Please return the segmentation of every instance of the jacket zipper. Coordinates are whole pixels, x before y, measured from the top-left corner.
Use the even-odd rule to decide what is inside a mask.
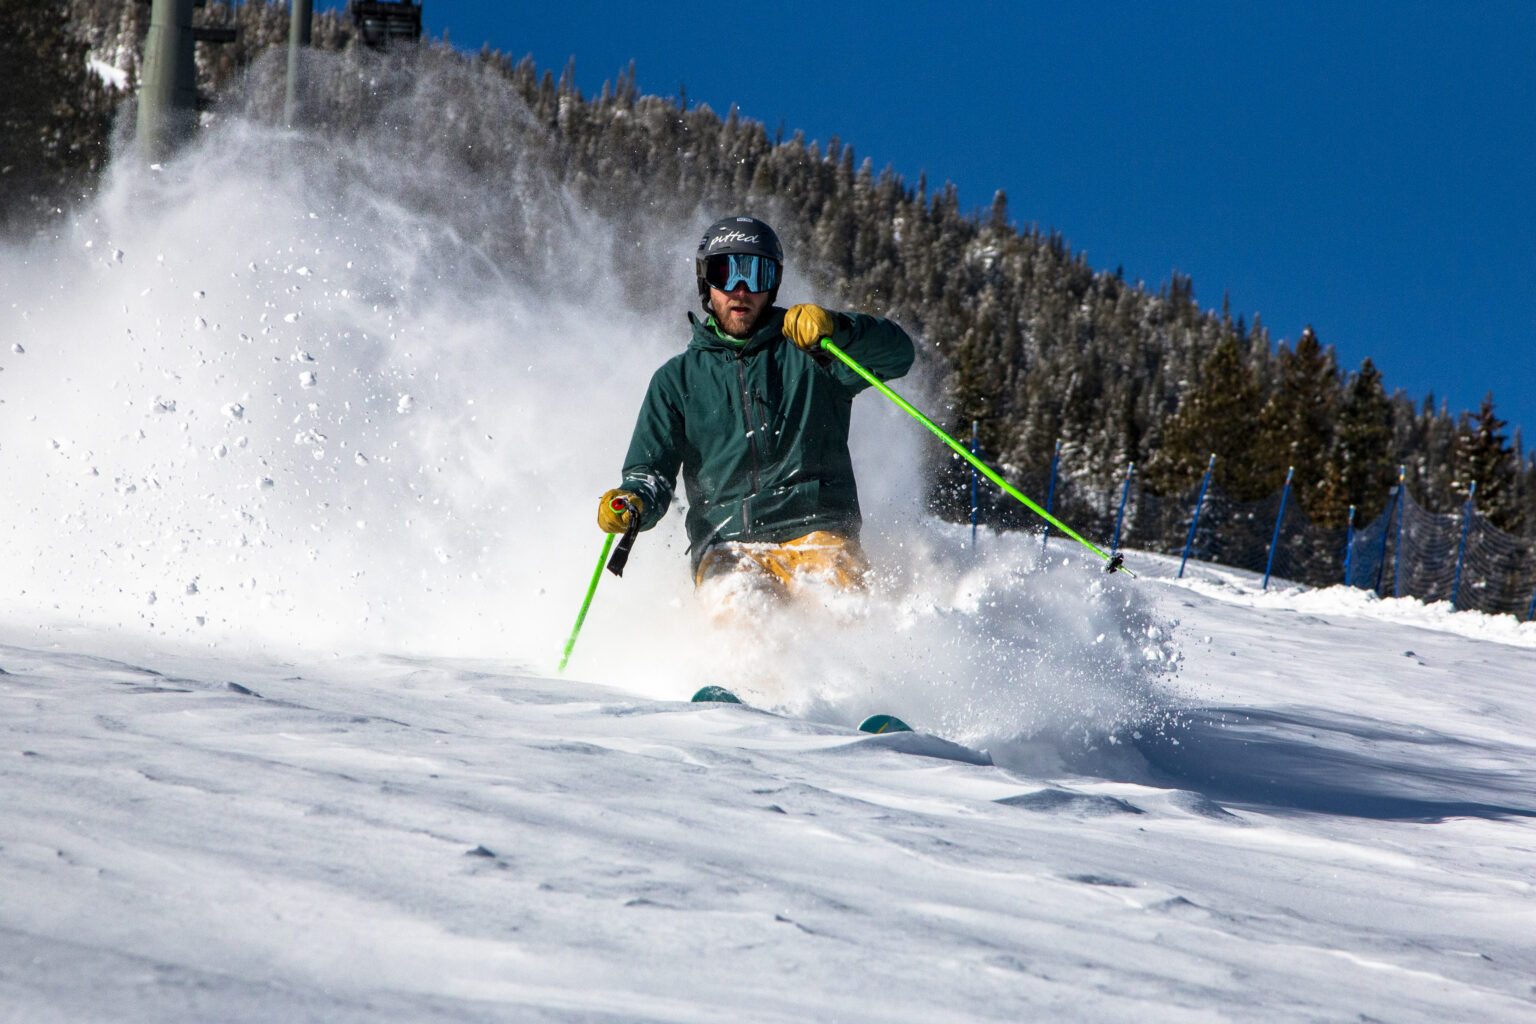
[[[760,457],[758,427],[753,418],[752,411],[752,399],[748,385],[743,356],[739,354],[736,356],[742,406],[751,456],[751,494],[742,500],[742,517],[745,535],[751,537],[750,501],[760,488]]]

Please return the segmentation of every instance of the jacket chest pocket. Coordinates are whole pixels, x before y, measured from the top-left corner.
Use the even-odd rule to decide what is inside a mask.
[[[750,395],[751,407],[751,420],[759,433],[759,449],[770,456],[782,451],[785,445],[787,419],[783,408],[769,399],[761,390],[753,390]]]
[[[775,460],[791,451],[798,442],[800,432],[799,425],[804,418],[805,404],[809,397],[804,381],[786,380],[784,375],[789,371],[776,359],[770,359],[760,366],[760,372],[751,376],[748,394],[751,404],[752,419],[762,434],[760,450]]]

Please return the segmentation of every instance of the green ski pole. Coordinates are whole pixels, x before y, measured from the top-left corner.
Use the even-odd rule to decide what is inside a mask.
[[[1107,572],[1123,571],[1134,578],[1135,574],[1123,567],[1123,556],[1117,554],[1112,556],[1079,535],[1014,487],[921,412],[833,343],[830,338],[822,338],[821,347],[839,359],[900,408],[944,442],[994,484],[1035,512],[1060,531],[1109,563],[1106,568]]]
[[[607,534],[601,553],[576,620],[557,670],[560,674],[564,671],[583,625],[586,616],[601,577],[602,572],[616,538],[615,534]]]
[[[610,533],[606,536],[599,559],[595,568],[571,634],[556,672],[563,673],[576,643],[596,591],[605,564],[616,575],[622,576],[622,572],[639,529],[639,519],[628,502],[621,498],[616,498],[612,504],[615,511],[630,510],[630,518],[619,547],[610,561],[610,555],[618,535]]]

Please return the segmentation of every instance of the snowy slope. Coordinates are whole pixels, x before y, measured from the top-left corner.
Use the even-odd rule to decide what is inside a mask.
[[[1536,899],[1532,884],[1536,645],[1526,627],[1430,620],[1412,603],[1369,603],[1347,593],[1260,595],[1231,582],[1174,584],[1144,578],[1160,603],[1177,607],[1188,643],[1181,716],[1138,748],[1059,748],[1078,768],[1039,773],[968,762],[986,759],[919,737],[878,737],[754,709],[656,700],[589,683],[524,675],[494,663],[378,656],[287,663],[153,648],[108,634],[5,631],[0,752],[0,941],[6,947],[0,993],[6,1020],[634,1020],[1237,1019],[1526,1020],[1531,1016]]]
[[[1535,1013],[1536,626],[1342,591],[1261,590],[1252,577],[1129,552],[1134,581],[1036,536],[970,537],[923,514],[921,458],[932,442],[875,395],[855,403],[853,442],[876,585],[868,596],[769,612],[716,629],[692,600],[677,514],[641,540],[623,580],[604,580],[566,677],[552,672],[600,546],[591,506],[616,475],[646,377],[682,343],[697,228],[720,214],[618,228],[591,216],[531,164],[508,180],[482,180],[436,151],[432,135],[395,131],[459,93],[427,83],[380,113],[381,128],[319,143],[226,113],[195,147],[157,170],[121,164],[101,196],[46,244],[0,250],[0,881],[0,1021],[1011,1020],[1531,1020]],[[635,252],[665,268],[676,302],[633,292]],[[922,735],[865,737],[853,726],[877,710],[901,715]],[[488,92],[476,99],[481,116],[536,131],[516,102]],[[702,683],[730,684],[755,707],[686,704]],[[816,300],[791,258],[783,297]]]

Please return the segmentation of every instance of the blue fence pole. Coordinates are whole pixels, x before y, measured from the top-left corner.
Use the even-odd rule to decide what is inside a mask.
[[[1051,514],[1057,477],[1057,471],[1062,444],[1059,439],[1056,444],[1051,464],[1050,480],[1046,505],[1046,512]],[[1042,536],[1042,554],[1050,533],[1050,526],[1048,521]]]
[[[1394,575],[1393,598],[1401,597],[1400,584],[1400,574],[1402,559],[1402,539],[1404,523],[1404,499],[1406,468],[1404,465],[1400,470],[1397,531],[1394,555]]]
[[[1459,587],[1464,561],[1464,556],[1470,521],[1473,510],[1473,503],[1475,495],[1476,480],[1469,483],[1469,495],[1464,509],[1463,526],[1461,533],[1453,585],[1452,604],[1453,611],[1457,609],[1459,594]]]
[[[1378,570],[1373,588],[1374,592],[1382,596],[1382,585],[1388,540],[1391,534],[1391,524],[1397,509],[1397,503],[1399,499],[1400,486],[1395,486],[1392,490],[1392,497],[1386,511],[1386,520],[1384,524],[1378,559]]]
[[[1352,552],[1356,506],[1350,505],[1348,513],[1346,543],[1343,556],[1344,585],[1349,586],[1351,582]]]
[[[1196,532],[1203,503],[1203,499],[1209,484],[1217,456],[1213,453],[1210,457],[1207,469],[1204,475],[1182,557],[1180,569],[1177,578],[1182,578]]]
[[[1394,513],[1401,519],[1401,508],[1402,494],[1404,485],[1405,467],[1400,467],[1400,476],[1398,485],[1394,489],[1393,500],[1387,511],[1387,518],[1384,524],[1378,562],[1378,571],[1373,590],[1380,596],[1385,596],[1382,592],[1385,564],[1385,557]]]
[[[1286,477],[1268,556],[1262,589],[1267,590],[1268,583],[1270,578],[1275,552],[1280,534],[1281,526],[1291,484],[1294,467],[1289,467]]]
[[[1134,461],[1128,466],[1118,512],[1111,553],[1117,552],[1118,548],[1126,503],[1134,469]]]
[[[978,510],[978,472],[973,466],[971,470],[971,536],[973,551],[976,546],[977,538]],[[973,420],[973,429],[971,449],[972,455],[979,457],[979,421]]]
[[[1531,603],[1528,609],[1527,621],[1531,621],[1536,620],[1536,592],[1533,592],[1533,595]]]

